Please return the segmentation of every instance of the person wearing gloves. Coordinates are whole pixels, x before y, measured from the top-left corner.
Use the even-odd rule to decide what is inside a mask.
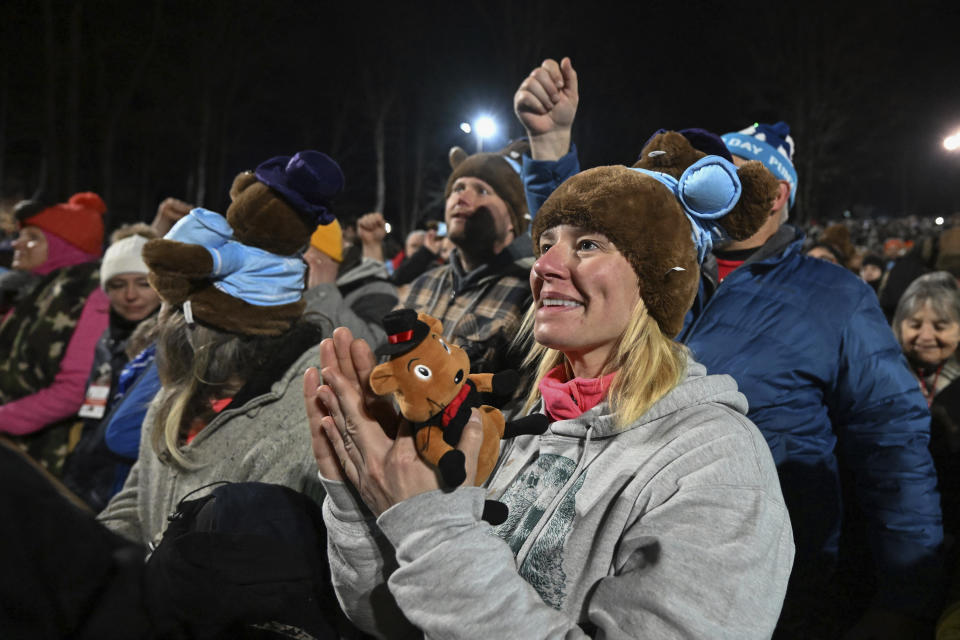
[[[304,253],[304,259],[308,265],[307,290],[304,295],[306,306],[305,318],[325,325],[330,329],[340,326],[348,326],[355,336],[363,338],[371,345],[378,346],[387,340],[382,325],[383,318],[397,303],[398,299],[395,286],[390,282],[383,262],[363,255],[360,251],[351,251],[345,261],[341,226],[335,218],[330,224],[318,226],[311,237],[309,247]],[[366,214],[378,218],[382,221],[380,214]]]
[[[343,328],[321,344],[322,371],[308,370],[303,383],[315,455],[327,496],[324,509],[333,582],[346,613],[362,630],[382,636],[550,638],[769,638],[782,605],[793,556],[792,531],[771,455],[761,434],[746,417],[747,404],[731,377],[709,375],[674,338],[698,289],[697,256],[710,215],[688,189],[698,182],[716,202],[727,201],[736,171],[729,162],[709,156],[688,171],[705,180],[687,180],[625,167],[598,167],[567,180],[544,203],[533,223],[535,263],[529,277],[534,301],[522,334],[533,341],[528,360],[539,367],[526,408],[546,415],[553,422],[543,436],[521,436],[503,443],[497,466],[485,487],[471,487],[482,432],[475,412],[458,445],[468,461],[468,480],[462,488],[440,490],[435,472],[419,459],[407,422],[389,423],[383,402],[372,395],[366,379],[375,363],[369,348]],[[501,500],[509,509],[506,522],[494,528],[479,518],[485,499]]]
[[[8,436],[55,475],[59,476],[67,450],[68,437],[73,418],[83,403],[86,384],[92,366],[96,344],[108,324],[109,298],[100,287],[99,264],[103,239],[103,216],[107,207],[96,193],[84,192],[73,195],[67,202],[46,208],[25,219],[15,246],[13,267],[39,275],[42,279],[7,314],[0,325],[0,433]]]

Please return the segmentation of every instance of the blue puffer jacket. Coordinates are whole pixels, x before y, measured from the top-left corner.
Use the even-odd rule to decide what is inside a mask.
[[[836,448],[852,475],[878,572],[881,605],[922,615],[934,612],[939,596],[938,554],[943,538],[937,480],[929,449],[929,411],[871,289],[846,269],[802,254],[803,234],[786,224],[747,262],[727,276],[708,299],[705,295],[715,281],[715,261],[705,262],[700,293],[679,337],[710,373],[730,373],[749,400],[749,416],[765,436],[777,464],[783,491],[794,525],[797,553],[794,572],[817,574],[836,560],[843,511]]]

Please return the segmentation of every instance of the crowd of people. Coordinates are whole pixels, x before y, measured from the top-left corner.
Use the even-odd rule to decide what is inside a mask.
[[[106,203],[94,192],[76,193],[62,203],[22,200],[7,212],[12,228],[0,277],[0,473],[2,479],[0,636],[29,638],[699,637],[710,638],[945,638],[960,628],[960,505],[960,362],[960,220],[863,223],[848,219],[800,230],[789,222],[799,183],[789,125],[780,121],[717,134],[703,129],[655,130],[625,165],[581,169],[572,132],[581,93],[573,63],[547,59],[520,82],[512,105],[526,136],[493,153],[451,150],[443,216],[392,241],[380,211],[349,221],[335,215],[345,176],[335,159],[312,149],[268,159],[234,177],[228,210],[219,213],[171,197],[160,203],[154,219],[105,232]],[[545,415],[547,432],[505,439],[489,479],[474,487],[484,431],[480,411],[443,436],[464,462],[467,481],[453,488],[420,455],[413,425],[369,383],[379,354],[408,352],[414,336],[462,349],[472,375],[517,371],[519,382],[505,393],[480,395],[508,416]],[[397,307],[421,314],[403,330],[383,321]],[[489,500],[507,507],[500,522],[485,516]],[[428,384],[434,372],[421,361],[414,372]],[[438,419],[459,402],[435,402]]]

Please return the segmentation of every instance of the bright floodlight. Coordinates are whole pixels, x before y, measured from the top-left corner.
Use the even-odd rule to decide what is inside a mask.
[[[943,144],[944,148],[949,151],[954,151],[960,148],[960,131],[951,135],[944,139]]]
[[[459,126],[459,127],[463,132],[468,134],[471,133],[472,129],[471,125],[467,122],[462,122]]]
[[[937,217],[935,220],[935,224],[939,226],[944,224],[944,218],[942,217]]]
[[[388,222],[386,222],[385,225],[385,230],[388,235],[392,230],[392,225]]]
[[[478,137],[482,139],[485,138],[489,138],[496,133],[496,123],[489,117],[484,116],[477,119],[474,124]]]

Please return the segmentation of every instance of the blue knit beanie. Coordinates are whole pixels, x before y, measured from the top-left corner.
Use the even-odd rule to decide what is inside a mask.
[[[790,133],[789,125],[781,121],[771,125],[756,123],[752,126],[737,132],[726,133],[721,137],[732,154],[751,160],[757,160],[763,163],[778,179],[787,181],[790,186],[789,205],[792,209],[795,202],[797,189],[797,173],[793,165],[794,143]]]

